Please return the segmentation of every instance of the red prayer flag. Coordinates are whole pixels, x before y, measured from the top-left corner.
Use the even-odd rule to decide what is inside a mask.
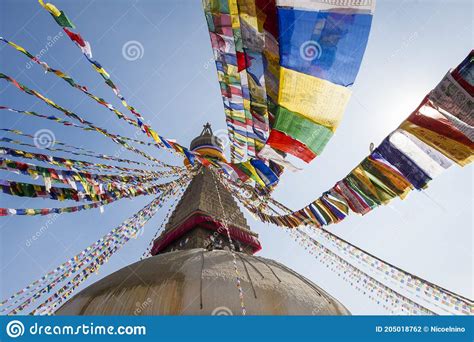
[[[273,129],[267,142],[267,144],[274,148],[284,152],[289,153],[299,158],[308,163],[317,156],[316,154],[309,149],[306,145],[277,130]]]
[[[75,33],[71,31],[66,28],[63,28],[63,29],[69,37],[72,40],[78,44],[79,46],[84,47],[86,45],[83,39],[80,35]]]

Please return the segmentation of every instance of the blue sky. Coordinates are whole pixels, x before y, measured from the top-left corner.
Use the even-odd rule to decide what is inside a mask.
[[[391,1],[379,0],[367,49],[344,119],[325,151],[301,172],[284,174],[274,197],[291,208],[300,209],[344,176],[368,154],[370,142],[377,144],[410,113],[451,67],[456,66],[472,48],[472,3],[468,1]],[[211,122],[214,130],[225,129],[225,120],[207,28],[199,0],[164,0],[114,1],[54,1],[55,5],[67,13],[83,37],[91,43],[94,56],[105,67],[130,103],[163,135],[186,144],[199,133],[205,121]],[[389,262],[458,293],[473,297],[472,166],[461,168],[455,166],[432,182],[426,193],[413,193],[404,201],[398,200],[363,217],[353,215],[340,224],[329,227],[333,232]],[[26,243],[47,221],[47,217],[12,217],[0,219],[0,297],[4,298],[28,284],[95,241],[150,201],[150,196],[124,200],[107,206],[103,215],[97,210],[61,215],[31,244]],[[379,314],[385,311],[357,292],[320,264],[285,233],[273,226],[257,222],[245,212],[251,228],[260,234],[263,250],[258,254],[284,263],[315,282],[341,301],[355,314]],[[0,50],[0,70],[96,124],[116,133],[131,136],[135,132],[132,127],[53,75],[44,73],[39,66],[27,66],[28,59],[11,48],[1,45]],[[61,30],[36,1],[3,0],[0,5],[0,35],[23,46],[32,53],[40,52]],[[96,94],[103,97],[121,110],[118,100],[86,61],[73,43],[63,34],[42,57],[50,66],[65,71]],[[113,155],[119,147],[101,135],[61,126],[45,120],[1,112],[0,128],[14,128],[33,134],[40,129],[51,129],[58,140]],[[162,210],[149,222],[140,238],[130,242],[90,279],[86,285],[139,259],[161,222],[166,211]],[[63,117],[61,113],[4,82],[0,85],[0,105]],[[1,207],[33,207],[50,206],[53,202],[0,195]],[[143,56],[133,62],[123,57],[122,48],[128,41],[138,41],[143,47]],[[165,153],[147,150],[165,160],[180,163]],[[2,178],[13,179],[13,175],[2,172]],[[127,158],[135,158],[129,152],[121,154]]]

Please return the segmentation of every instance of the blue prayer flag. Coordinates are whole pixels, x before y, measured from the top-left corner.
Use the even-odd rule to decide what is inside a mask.
[[[280,46],[280,63],[284,67],[321,78],[343,86],[349,86],[354,82],[360,66],[368,39],[373,15],[356,13],[351,14],[331,12],[309,11],[280,8],[278,9],[280,28],[279,40]]]

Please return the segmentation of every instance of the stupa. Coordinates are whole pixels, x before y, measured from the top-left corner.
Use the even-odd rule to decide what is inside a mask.
[[[230,193],[207,168],[201,168],[181,197],[163,232],[153,243],[152,256],[125,267],[91,285],[66,302],[55,314],[62,315],[241,315],[243,305],[247,315],[349,315],[349,311],[340,303],[317,285],[284,265],[276,261],[253,255],[261,249],[257,233],[252,231],[238,205]],[[213,133],[208,123],[199,135],[191,143],[190,149],[225,161],[222,143]],[[236,261],[244,303],[240,299],[234,260]],[[224,223],[229,230],[235,253],[234,258]]]

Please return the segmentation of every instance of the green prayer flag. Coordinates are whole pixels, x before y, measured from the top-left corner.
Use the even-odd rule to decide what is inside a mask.
[[[372,193],[358,178],[351,173],[345,177],[345,180],[352,190],[358,193],[364,200],[367,204],[372,209],[381,204],[380,200],[373,194]]]
[[[310,150],[316,154],[320,154],[331,137],[332,137],[333,133],[330,129],[326,127],[313,122],[283,107],[279,106],[278,109],[276,121],[273,128],[284,133],[306,145]]]
[[[57,16],[57,17],[53,15],[52,16],[59,25],[63,27],[71,28],[75,28],[75,26],[74,25],[63,11],[62,10],[60,16]]]

